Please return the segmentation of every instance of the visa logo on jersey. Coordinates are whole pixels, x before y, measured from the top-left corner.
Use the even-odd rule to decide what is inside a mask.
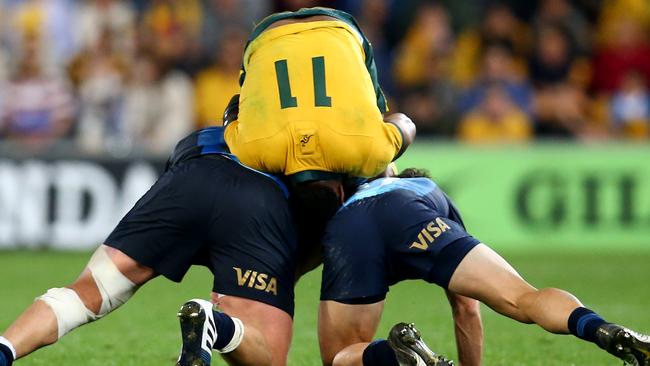
[[[434,243],[435,239],[439,237],[443,233],[452,228],[448,225],[442,218],[438,217],[435,220],[428,223],[425,228],[422,229],[418,235],[418,241],[413,242],[410,246],[409,249],[415,248],[423,250],[426,250],[430,245]]]
[[[270,292],[277,296],[277,279],[266,274],[251,270],[243,270],[237,267],[233,267],[236,273],[237,277],[238,286],[243,287],[247,287],[256,289],[261,291]]]

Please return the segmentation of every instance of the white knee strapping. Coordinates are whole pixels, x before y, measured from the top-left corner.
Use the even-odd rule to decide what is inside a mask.
[[[104,248],[99,248],[91,258],[88,264],[89,269],[102,297],[102,302],[100,310],[97,316],[101,318],[110,312],[122,305],[129,300],[136,290],[137,286],[120,272],[108,255]]]
[[[96,320],[97,316],[87,308],[74,290],[66,288],[53,288],[48,291],[37,299],[45,302],[52,310],[56,316],[58,328],[58,337],[59,339],[72,330],[82,325]]]
[[[48,304],[55,314],[58,326],[58,337],[60,338],[75,328],[103,317],[123,304],[131,297],[138,287],[122,274],[117,268],[103,248],[99,248],[91,258],[87,266],[101,295],[102,301],[98,315],[88,309],[75,291],[68,288],[54,288],[49,290],[42,296],[36,299],[43,301]]]

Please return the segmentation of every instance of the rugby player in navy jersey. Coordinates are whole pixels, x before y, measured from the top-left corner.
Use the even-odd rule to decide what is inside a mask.
[[[221,352],[232,365],[285,365],[291,337],[296,258],[296,235],[287,199],[287,188],[276,178],[245,167],[225,151],[222,128],[208,128],[192,134],[178,144],[162,176],[125,216],[101,246],[96,250],[78,279],[65,287],[51,289],[37,299],[0,337],[0,366],[10,366],[15,359],[23,357],[42,347],[53,343],[75,328],[100,318],[127,302],[139,287],[159,274],[179,283],[192,264],[206,265],[214,274],[213,292],[218,294],[221,311],[213,311],[212,302],[197,299],[187,302],[179,313],[183,335],[183,348],[177,364],[183,366],[210,365],[211,349]]]
[[[402,359],[415,353],[431,362],[425,365],[436,365],[434,356],[414,343],[402,342],[395,357],[391,356],[391,347],[399,337],[417,339],[417,334],[407,323],[394,327],[388,339],[369,343],[378,325],[389,286],[406,279],[421,279],[441,286],[449,292],[477,299],[503,315],[524,323],[535,323],[551,333],[570,334],[590,342],[634,366],[650,366],[650,337],[606,321],[600,315],[584,307],[576,297],[563,290],[548,288],[539,290],[530,285],[498,254],[467,233],[458,211],[442,190],[422,172],[414,169],[403,172],[399,177],[378,179],[363,186],[347,200],[328,225],[323,240],[323,273],[319,322],[319,337],[324,364],[342,366],[354,365],[373,366],[419,365]],[[480,359],[464,359],[461,353],[461,363],[465,366],[480,364]]]

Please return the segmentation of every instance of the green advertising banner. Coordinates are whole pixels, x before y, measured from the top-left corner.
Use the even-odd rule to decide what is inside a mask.
[[[495,248],[542,248],[548,246],[574,248],[650,248],[650,146],[643,145],[534,144],[536,145],[480,147],[432,142],[416,143],[398,162],[399,168],[420,167],[428,169],[436,181],[450,196],[459,208],[470,233]]]

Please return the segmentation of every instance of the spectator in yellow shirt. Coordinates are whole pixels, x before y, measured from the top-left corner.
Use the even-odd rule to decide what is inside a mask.
[[[213,125],[222,125],[223,112],[233,94],[239,94],[239,74],[241,66],[241,59],[232,55],[243,55],[243,50],[247,37],[246,33],[236,28],[232,28],[225,33],[221,43],[221,47],[217,47],[217,54],[212,65],[198,74],[196,78],[195,89],[195,106],[197,122],[197,127],[201,128]]]
[[[526,75],[525,59],[528,54],[530,46],[530,33],[528,27],[517,19],[508,6],[500,3],[487,5],[480,27],[464,29],[458,36],[456,40],[450,74],[455,83],[462,87],[468,87],[480,75],[482,58],[488,46],[495,44],[507,44],[511,49],[513,59],[512,72],[520,78]]]
[[[484,98],[477,108],[472,111],[461,120],[458,131],[458,136],[462,141],[474,143],[509,142],[516,142],[527,141],[532,137],[533,129],[530,120],[522,110],[520,110],[510,98],[502,86],[495,84],[486,89]]]

